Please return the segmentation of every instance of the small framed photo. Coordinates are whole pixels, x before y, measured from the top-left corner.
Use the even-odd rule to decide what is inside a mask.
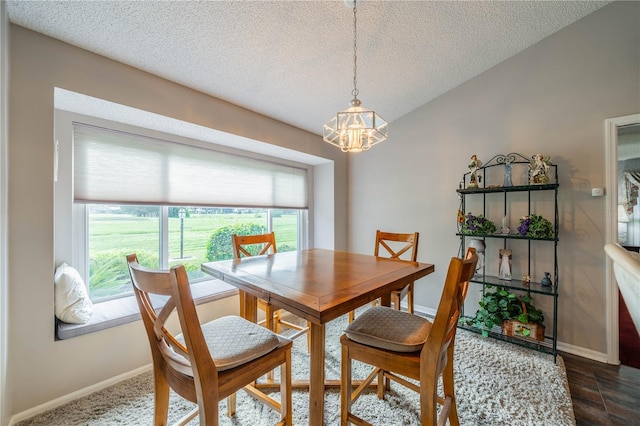
[[[499,279],[504,280],[512,280],[512,251],[507,249],[499,249]]]

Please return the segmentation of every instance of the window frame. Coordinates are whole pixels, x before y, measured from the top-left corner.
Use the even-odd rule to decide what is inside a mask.
[[[220,145],[122,123],[63,110],[55,109],[54,123],[56,140],[54,197],[55,209],[54,221],[55,261],[56,266],[65,261],[77,268],[88,288],[89,266],[89,225],[87,204],[73,202],[73,121],[78,121],[97,126],[109,128],[200,147],[209,146],[213,150],[222,151],[268,161],[274,161],[300,168],[306,169],[308,177],[307,182],[307,191],[309,199],[309,210],[299,210],[298,225],[298,249],[307,249],[310,245],[310,228],[313,230],[309,212],[312,208],[313,198],[313,166],[288,160],[247,151],[235,149]],[[161,215],[159,227],[160,241],[159,254],[161,263],[160,268],[168,269],[168,206],[161,206]],[[270,230],[273,226],[270,210],[264,207],[268,212],[268,226]]]

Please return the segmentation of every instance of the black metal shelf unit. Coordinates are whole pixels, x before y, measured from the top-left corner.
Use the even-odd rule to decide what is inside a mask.
[[[527,214],[531,216],[531,196],[533,192],[546,191],[553,194],[554,215],[553,222],[553,237],[537,238],[521,236],[517,231],[508,233],[474,234],[465,233],[459,228],[456,234],[460,239],[459,253],[463,257],[467,239],[502,239],[503,247],[507,248],[508,242],[514,240],[526,240],[527,276],[531,274],[531,244],[548,244],[553,246],[553,277],[551,286],[546,286],[538,282],[514,279],[505,281],[499,277],[485,274],[486,268],[486,258],[481,268],[471,281],[472,284],[482,286],[483,296],[487,286],[499,286],[518,293],[549,297],[553,298],[553,323],[545,328],[544,341],[506,336],[498,326],[489,331],[489,336],[553,355],[555,360],[557,353],[558,270],[558,236],[559,224],[558,201],[558,181],[557,166],[548,162],[548,182],[535,184],[529,183],[529,167],[535,157],[529,158],[517,153],[510,153],[505,155],[501,154],[495,156],[477,170],[473,180],[476,181],[477,187],[467,187],[472,181],[471,177],[472,171],[465,173],[457,191],[460,198],[460,209],[463,217],[466,213],[467,197],[482,197],[482,216],[487,210],[487,195],[503,193],[502,201],[503,212],[506,217],[510,194],[517,193],[527,193]],[[523,185],[506,186],[502,185],[492,185],[486,186],[488,182],[496,181],[496,177],[505,175],[496,173],[507,166],[511,169],[515,167],[525,171],[527,183]],[[479,333],[483,330],[461,323],[462,328]],[[472,317],[475,311],[468,316],[463,312],[463,320]],[[491,195],[491,201],[495,202],[497,196]],[[484,175],[484,183],[480,172]],[[508,182],[505,177],[504,183]]]

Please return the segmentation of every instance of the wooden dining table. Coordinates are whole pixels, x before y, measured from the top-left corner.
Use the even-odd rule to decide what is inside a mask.
[[[310,249],[205,263],[201,267],[203,272],[237,287],[240,291],[240,314],[255,323],[257,316],[257,298],[267,301],[277,309],[281,308],[310,322],[310,375],[308,383],[309,389],[309,425],[323,425],[325,379],[325,324],[361,306],[380,298],[383,305],[390,305],[390,293],[394,290],[400,290],[408,284],[434,272],[434,265],[425,263],[395,260],[367,255],[322,249]]]

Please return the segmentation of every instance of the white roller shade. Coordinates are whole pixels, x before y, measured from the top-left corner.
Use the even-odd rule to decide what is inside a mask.
[[[194,205],[207,205],[241,207],[308,208],[307,179],[307,169],[192,146],[79,123],[73,123],[74,153],[74,202],[83,202],[123,204]]]

